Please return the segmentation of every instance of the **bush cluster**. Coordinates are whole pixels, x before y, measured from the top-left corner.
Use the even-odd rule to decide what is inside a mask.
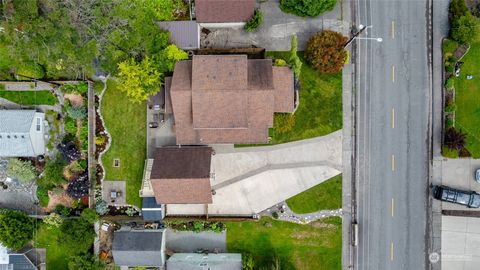
[[[305,52],[305,56],[310,65],[322,73],[336,73],[342,70],[346,56],[346,52],[344,48],[347,38],[339,33],[333,31],[327,30],[318,33],[311,37],[307,44],[307,47]]]
[[[315,17],[321,14],[334,8],[336,4],[336,0],[280,0],[280,8],[283,12],[290,13],[303,17]]]
[[[251,19],[245,24],[244,29],[247,32],[252,32],[258,29],[263,23],[264,18],[263,17],[263,13],[258,9],[256,9]]]

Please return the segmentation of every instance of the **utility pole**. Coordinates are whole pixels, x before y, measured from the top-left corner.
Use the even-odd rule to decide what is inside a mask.
[[[357,37],[364,31],[367,29],[367,26],[360,25],[360,30],[356,33],[345,43],[344,48],[346,47]]]

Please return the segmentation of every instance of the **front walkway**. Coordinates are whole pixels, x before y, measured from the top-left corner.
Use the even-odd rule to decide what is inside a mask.
[[[207,208],[203,205],[167,205],[167,215],[206,215],[208,210],[208,215],[227,216],[251,216],[258,213],[302,192],[332,177],[341,173],[342,165],[342,130],[324,136],[301,141],[272,146],[240,148],[214,147],[216,153],[212,158],[212,169],[213,176],[211,183],[214,191],[213,202]]]

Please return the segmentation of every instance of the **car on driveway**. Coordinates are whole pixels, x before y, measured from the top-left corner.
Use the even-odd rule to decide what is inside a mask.
[[[479,183],[480,183],[480,168],[476,170],[475,173],[475,181]]]
[[[459,190],[445,186],[433,186],[433,194],[434,198],[442,201],[454,203],[464,205],[470,208],[480,208],[480,194],[473,191],[465,191]]]

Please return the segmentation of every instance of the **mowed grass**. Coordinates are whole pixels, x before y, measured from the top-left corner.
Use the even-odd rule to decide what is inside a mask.
[[[227,252],[236,252],[244,254],[249,253],[254,257],[255,263],[255,269],[272,269],[273,261],[277,258],[280,262],[282,270],[296,269],[309,270],[332,270],[341,269],[341,232],[342,222],[339,217],[331,217],[320,220],[308,225],[301,225],[293,223],[275,220],[265,217],[258,221],[236,222],[227,222]]]
[[[461,59],[464,63],[461,69],[460,77],[455,78],[455,99],[457,107],[455,122],[455,126],[467,134],[467,138],[466,147],[470,152],[474,158],[480,158],[480,42],[471,44],[470,51]],[[465,79],[467,75],[473,75],[473,79],[469,80]]]
[[[102,160],[105,170],[105,179],[110,181],[117,180],[126,181],[127,197],[126,196],[127,203],[141,207],[141,199],[139,196],[139,192],[142,180],[144,164],[146,156],[146,102],[133,102],[126,97],[126,95],[117,88],[117,82],[110,80],[107,83],[107,88],[102,101],[102,114],[105,121],[106,127],[112,138],[110,147],[103,156]],[[114,159],[120,159],[120,167],[117,168],[113,166]]]
[[[342,176],[338,175],[311,188],[291,198],[286,201],[291,210],[299,214],[310,213],[315,212],[321,210],[333,210],[338,209],[342,207]]]
[[[54,105],[57,103],[57,99],[55,97],[50,91],[46,90],[40,91],[0,91],[0,97],[8,100],[15,103],[23,105]]]
[[[292,130],[285,133],[276,132],[274,128],[270,133],[272,138],[271,144],[276,144],[305,139],[329,134],[342,128],[342,72],[334,74],[321,74],[308,65],[303,57],[303,53],[298,53],[303,63],[300,78],[301,87],[300,92],[300,103],[295,115],[295,124]],[[267,52],[267,56],[273,58],[288,59],[289,52]]]

